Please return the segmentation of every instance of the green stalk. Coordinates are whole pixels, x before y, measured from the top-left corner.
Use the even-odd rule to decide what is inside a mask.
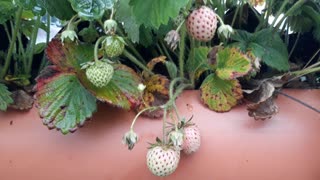
[[[166,115],[167,117],[167,109],[165,106],[164,110],[163,119],[163,126],[162,131],[163,135],[162,133],[163,139],[162,143],[163,141],[163,145],[167,144],[166,143],[166,133],[165,129],[167,120]]]
[[[194,61],[195,57],[195,40],[193,38],[189,41],[191,41],[190,44],[191,49],[190,53],[189,58]],[[192,86],[194,87],[195,85],[195,73],[197,69],[194,69],[192,73],[189,74],[191,81]]]
[[[11,38],[8,27],[6,23],[3,24],[3,25],[7,36],[10,44],[11,41]]]
[[[320,65],[319,67],[309,68],[304,69],[299,71],[292,72],[289,74],[296,76],[294,79],[308,74],[320,71]]]
[[[316,52],[310,59],[303,68],[304,70],[306,68],[317,55],[320,51],[320,47]],[[313,67],[317,66],[318,65],[315,65],[319,63],[320,65],[320,62],[314,64],[315,66]]]
[[[159,43],[156,43],[156,46],[160,54],[161,55],[165,55],[164,52],[159,45]]]
[[[274,32],[278,30],[280,26],[285,19],[285,18],[289,16],[304,4],[307,0],[300,0],[294,4],[285,14],[281,19],[276,25],[274,29]]]
[[[19,51],[22,55],[21,60],[23,64],[24,73],[27,73],[27,62],[25,49],[24,49],[22,41],[21,33],[18,33],[17,38],[18,39]]]
[[[32,34],[30,38],[30,41],[28,50],[27,55],[28,55],[27,60],[28,58],[28,64],[27,73],[30,74],[32,69],[32,64],[33,60],[34,50],[36,44],[37,36],[41,21],[41,16],[39,15],[38,14],[35,25],[33,28]]]
[[[0,79],[3,79],[7,72],[10,64],[11,62],[12,55],[13,53],[14,47],[16,40],[19,28],[20,28],[21,20],[21,16],[23,11],[23,7],[19,7],[15,17],[15,28],[14,28],[10,44],[7,56],[5,62],[4,66],[0,74]]]
[[[164,52],[169,60],[169,61],[173,62],[173,60],[165,45],[162,40],[160,40],[160,44],[162,48],[164,51]]]
[[[277,20],[283,11],[286,5],[288,4],[289,0],[284,0],[284,1],[281,6],[279,10],[277,12],[273,21],[271,25],[271,27],[275,27],[274,26]]]
[[[272,11],[273,1],[274,0],[269,0],[268,7],[267,6],[267,11],[266,18],[264,26],[267,27],[268,27],[269,18]]]
[[[288,58],[289,60],[294,51],[297,45],[300,38],[301,33],[298,33],[297,38],[295,41],[293,46],[289,54]]]
[[[183,27],[180,32],[180,36],[179,51],[179,69],[180,77],[183,78],[184,76],[184,66],[185,50],[185,45],[186,31],[185,27]]]
[[[94,49],[94,58],[95,62],[98,62],[99,60],[98,55],[99,53],[98,52],[100,43],[107,37],[105,36],[100,37],[97,41],[96,41]]]
[[[50,33],[51,21],[51,17],[49,13],[46,14],[47,20],[47,25],[46,23],[47,30],[46,43],[48,46],[48,44],[50,40]],[[44,53],[42,60],[41,59],[41,63],[40,65],[39,72],[37,73],[41,73],[40,72],[46,65],[46,58]]]
[[[130,127],[130,130],[133,130],[134,125],[139,116],[146,111],[153,111],[157,109],[158,108],[160,107],[148,107],[144,109],[137,113]]]
[[[146,64],[146,62],[144,58],[142,56],[136,49],[133,43],[129,40],[125,39],[127,45],[134,55],[141,61],[142,61],[143,64]],[[117,32],[123,37],[125,36],[123,32],[120,28],[117,28]]]
[[[132,62],[142,69],[146,71],[150,74],[155,74],[149,69],[135,57],[128,51],[125,49],[123,53],[124,57],[125,56]]]

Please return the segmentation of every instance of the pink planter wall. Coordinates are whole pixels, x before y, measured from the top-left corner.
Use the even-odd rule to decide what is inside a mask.
[[[10,111],[6,113],[0,112],[0,180],[121,180],[131,179],[146,180],[160,179],[177,180],[191,180],[195,179],[204,180],[279,180],[320,180],[320,115],[282,96],[277,101],[281,112],[271,120],[261,121],[256,121],[246,115],[245,106],[240,106],[227,113],[219,114],[206,109],[199,103],[197,91],[189,91],[184,93],[178,101],[180,111],[188,117],[194,114],[194,120],[198,125],[202,134],[202,146],[198,152],[190,156],[182,156],[179,167],[175,173],[165,178],[159,178],[152,175],[148,170],[145,161],[147,142],[153,142],[156,136],[161,135],[161,120],[138,119],[135,130],[140,136],[140,140],[133,151],[128,151],[121,142],[122,135],[128,130],[135,113],[130,113],[104,105],[100,106],[99,111],[94,117],[92,121],[87,122],[85,126],[73,134],[65,136],[56,131],[48,131],[39,118],[36,109],[26,112],[20,112]],[[286,92],[320,109],[320,90],[292,90]]]

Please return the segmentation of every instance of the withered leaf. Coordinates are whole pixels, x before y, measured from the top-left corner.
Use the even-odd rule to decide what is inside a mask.
[[[279,109],[277,105],[274,101],[274,99],[275,98],[271,97],[267,99],[267,100],[260,103],[252,103],[247,105],[248,114],[250,117],[254,117],[255,120],[264,120],[272,118],[274,115],[278,113],[278,109]]]
[[[33,106],[34,100],[31,95],[30,95],[23,90],[17,90],[12,92],[11,96],[14,102],[8,106],[11,108],[21,110],[28,110],[32,108]]]

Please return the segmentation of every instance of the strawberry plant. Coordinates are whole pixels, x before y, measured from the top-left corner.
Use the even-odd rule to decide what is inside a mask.
[[[20,109],[27,109],[32,107],[34,93],[35,104],[44,123],[48,128],[60,130],[64,134],[75,131],[96,113],[98,102],[103,102],[113,106],[137,112],[129,131],[124,135],[123,140],[130,150],[134,148],[139,136],[134,130],[134,124],[141,115],[153,118],[163,118],[162,138],[157,138],[146,155],[148,168],[156,176],[166,176],[172,174],[178,167],[181,151],[190,154],[200,149],[201,142],[200,127],[180,115],[174,102],[185,89],[197,89],[201,92],[199,99],[210,109],[217,112],[227,112],[245,99],[249,101],[247,105],[249,115],[256,119],[271,119],[279,110],[273,100],[276,93],[282,94],[280,89],[300,77],[309,73],[315,87],[319,87],[319,28],[319,2],[313,0],[249,1],[167,0],[156,1],[134,0],[59,0],[55,1],[41,0],[2,0],[0,4],[0,38],[8,41],[8,46],[0,46],[0,110],[5,110],[9,107]],[[63,27],[52,40],[47,34],[46,43],[36,43],[39,28],[50,33],[50,19],[53,15],[62,21]],[[301,44],[301,40],[309,33],[313,43]],[[297,50],[305,45],[310,46],[307,56]],[[263,6],[264,11],[258,11],[257,6]],[[297,35],[292,39],[291,31]],[[41,21],[46,16],[47,22]]]

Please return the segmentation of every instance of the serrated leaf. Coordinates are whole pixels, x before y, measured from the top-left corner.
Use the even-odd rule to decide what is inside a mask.
[[[174,17],[178,16],[180,9],[186,6],[189,1],[187,0],[180,0],[176,1],[170,0],[147,0],[149,1],[141,0],[130,0],[130,6],[132,6],[132,10],[134,15],[136,19],[139,24],[143,24],[147,27],[150,27],[159,28],[161,24],[167,24],[170,18],[174,18]]]
[[[51,41],[48,45],[46,52],[48,58],[51,63],[58,66],[58,67],[64,71],[80,71],[81,67],[81,64],[86,62],[94,60],[93,56],[94,46],[90,44],[81,44],[77,45],[73,43],[71,43],[65,42],[63,46],[60,40],[56,38],[51,40]]]
[[[201,99],[204,103],[206,105],[211,109],[218,112],[224,112],[228,111],[238,103],[238,100],[242,99],[243,95],[242,94],[241,86],[238,80],[223,80],[213,74],[211,74],[205,79],[200,88],[201,95]]]
[[[106,9],[110,7],[109,0],[69,0],[73,9],[77,12],[78,12],[79,17],[80,17],[86,20],[97,20],[101,19]]]
[[[235,48],[223,48],[225,49],[220,49],[217,54],[216,61],[217,64],[216,73],[219,78],[227,80],[234,79],[245,75],[250,71],[251,67],[251,60],[248,58],[237,49]]]
[[[45,8],[51,16],[54,16],[61,20],[68,20],[72,18],[76,13],[72,8],[70,2],[66,0],[37,0],[41,6]]]
[[[271,67],[280,71],[285,71],[289,70],[288,53],[286,46],[278,34],[272,32],[272,29],[264,29],[260,31],[253,34],[249,33],[245,31],[239,30],[232,36],[232,39],[237,41],[239,41],[230,45],[237,48],[238,48],[245,52],[250,51],[257,57],[261,58],[262,62]]]
[[[203,72],[211,69],[208,63],[208,59],[207,56],[211,49],[207,47],[199,47],[194,49],[194,56],[192,56],[192,51],[190,51],[189,58],[188,58],[186,67],[188,72],[191,76],[192,78],[197,79],[200,77]]]
[[[65,73],[61,72],[56,66],[51,66],[44,70],[37,80],[37,84],[36,87],[37,91],[35,95],[36,97],[36,103],[39,110],[40,115],[43,119],[43,123],[50,128],[55,128],[59,130],[65,134],[75,131],[78,127],[84,124],[86,120],[92,116],[93,112],[95,112],[97,108],[96,103],[96,98],[92,95],[82,86],[74,73]]]
[[[115,106],[127,109],[133,108],[139,101],[139,97],[140,93],[137,88],[139,83],[141,83],[141,80],[135,72],[130,68],[124,65],[120,65],[114,64],[115,71],[113,76],[111,80],[108,85],[102,88],[98,88],[93,85],[87,78],[85,74],[85,70],[81,68],[81,64],[85,63],[90,62],[94,59],[94,49],[93,45],[84,44],[66,43],[62,45],[60,40],[54,38],[49,44],[47,50],[47,56],[50,61],[61,69],[65,72],[76,72],[77,76],[83,85],[85,87],[95,96],[100,100],[111,104]]]
[[[5,84],[0,83],[0,110],[2,111],[6,111],[8,107],[12,102],[13,104],[13,99],[11,97],[11,92],[7,90],[9,89],[4,85]]]
[[[79,77],[84,86],[98,99],[101,101],[109,103],[112,105],[129,110],[130,109],[135,108],[140,101],[139,96],[140,98],[140,92],[137,87],[141,82],[140,77],[130,68],[124,65],[118,64],[114,65],[114,74],[110,82],[105,87],[99,88],[90,83],[86,77],[84,73],[81,73],[80,77]]]
[[[133,43],[138,43],[140,38],[139,37],[139,30],[140,26],[139,25],[136,21],[132,13],[131,8],[129,5],[129,1],[131,0],[122,0],[119,2],[119,6],[117,8],[117,12],[115,16],[116,20],[120,22],[123,22],[123,26],[125,31],[126,32]]]

